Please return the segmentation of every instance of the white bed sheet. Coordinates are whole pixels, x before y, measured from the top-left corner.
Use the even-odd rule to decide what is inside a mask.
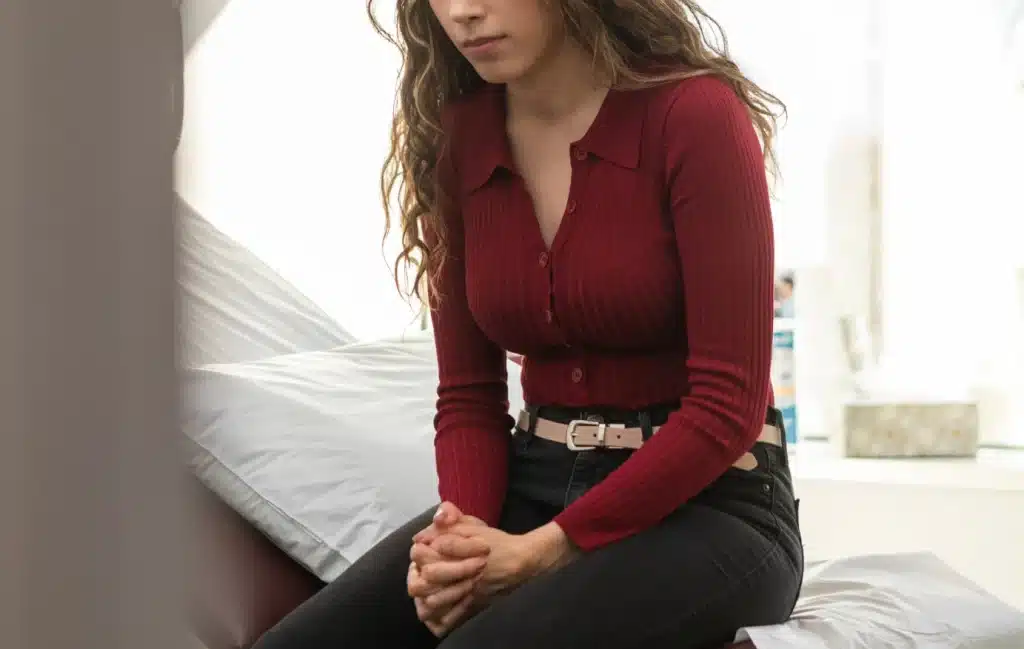
[[[739,635],[737,641],[751,639],[758,649],[1021,649],[1024,645],[1024,614],[999,600],[959,574],[930,553],[861,556],[807,565],[801,598],[790,621],[782,625],[745,629]]]
[[[180,257],[179,283],[182,290],[181,313],[183,342],[181,364],[187,368],[210,363],[239,362],[311,350],[324,350],[352,342],[354,338],[321,309],[252,253],[213,226],[179,196],[176,204],[179,227]]]

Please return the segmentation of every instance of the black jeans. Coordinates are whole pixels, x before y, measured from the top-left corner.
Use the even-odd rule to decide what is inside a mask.
[[[781,623],[792,613],[802,580],[803,554],[786,448],[760,443],[753,450],[759,467],[749,472],[731,467],[720,479],[653,528],[587,554],[558,571],[532,580],[494,602],[439,643],[418,620],[405,586],[412,536],[430,524],[433,508],[394,532],[261,639],[256,649],[576,649],[719,649],[730,642],[739,627]],[[549,522],[560,510],[623,463],[631,451],[570,451],[566,446],[518,432],[511,444],[510,486],[500,527],[512,533],[526,532]]]

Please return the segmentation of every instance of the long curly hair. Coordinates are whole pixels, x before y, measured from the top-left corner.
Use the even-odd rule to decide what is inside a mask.
[[[426,305],[436,294],[430,289],[448,253],[444,216],[445,197],[438,180],[437,161],[446,139],[440,122],[443,108],[452,100],[477,89],[485,83],[447,37],[427,0],[396,0],[397,37],[383,28],[374,11],[375,0],[367,0],[367,10],[375,30],[400,51],[402,63],[389,151],[381,173],[381,189],[385,212],[385,239],[397,223],[403,245],[392,269],[398,290]],[[705,74],[715,75],[729,84],[747,107],[762,144],[768,172],[776,177],[778,169],[773,143],[779,119],[787,112],[783,102],[746,77],[729,55],[728,42],[720,24],[692,0],[548,0],[555,3],[569,35],[591,55],[597,70],[617,89],[640,89]],[[397,199],[397,215],[393,214],[392,201]]]

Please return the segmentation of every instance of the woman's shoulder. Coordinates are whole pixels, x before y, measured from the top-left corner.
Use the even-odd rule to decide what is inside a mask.
[[[717,75],[711,74],[700,74],[658,85],[645,91],[651,114],[661,118],[666,127],[685,126],[692,129],[695,125],[710,126],[722,119],[738,114],[746,114],[747,110],[745,105],[735,89],[729,82]]]
[[[759,157],[760,147],[748,106],[728,81],[717,75],[704,74],[670,82],[648,89],[644,136],[647,151],[656,151],[666,156],[671,167],[694,155],[719,155],[729,151]],[[665,160],[659,157],[657,165],[666,164]]]

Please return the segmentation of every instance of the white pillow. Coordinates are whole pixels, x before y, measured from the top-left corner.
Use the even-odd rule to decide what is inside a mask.
[[[352,342],[353,338],[322,310],[252,253],[215,228],[178,196],[177,203],[179,234],[181,305],[183,348],[182,366],[193,367],[209,363],[224,363],[244,361],[311,350],[324,350]]]
[[[187,372],[186,424],[192,468],[205,485],[290,555],[324,581],[333,580],[382,537],[438,501],[432,433],[437,381],[436,358],[432,340],[423,334],[413,339],[352,344],[330,351],[304,353],[251,362],[205,366]],[[509,362],[510,399],[516,412],[522,405],[519,366]]]
[[[736,641],[752,640],[758,649],[1019,649],[1024,647],[1024,614],[999,600],[956,572],[931,553],[861,556],[807,565],[801,598],[791,619],[782,625],[744,629]]]

